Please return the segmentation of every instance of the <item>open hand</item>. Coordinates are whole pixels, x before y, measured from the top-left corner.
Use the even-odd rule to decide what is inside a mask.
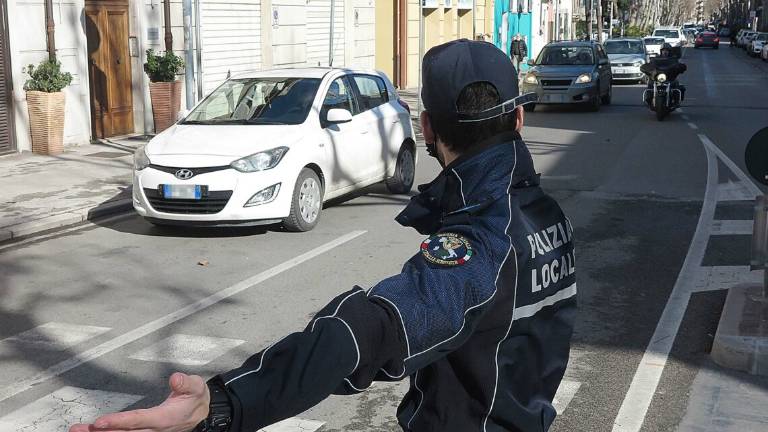
[[[163,403],[153,408],[135,410],[104,415],[95,420],[93,424],[78,424],[71,427],[68,432],[120,432],[124,431],[143,432],[185,432],[190,431],[200,422],[208,416],[210,396],[207,384],[201,377],[176,372],[170,377],[169,382],[171,393]]]

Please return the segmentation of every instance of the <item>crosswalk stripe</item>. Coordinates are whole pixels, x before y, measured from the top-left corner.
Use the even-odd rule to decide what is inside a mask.
[[[244,340],[211,337],[179,334],[175,334],[152,345],[130,356],[129,358],[138,360],[170,363],[178,365],[193,366],[201,366],[209,363],[230,350],[242,344]]]
[[[695,292],[712,291],[729,289],[737,285],[744,283],[760,283],[763,279],[763,271],[751,271],[749,266],[708,266],[706,267],[700,267],[696,269],[694,284],[691,290]]]
[[[735,182],[730,180],[726,183],[720,183],[717,188],[717,201],[750,201],[754,200],[755,196],[751,191],[750,187],[741,181]]]
[[[753,220],[716,220],[712,222],[711,235],[751,235],[753,231]]]
[[[0,430],[11,432],[66,432],[73,423],[89,422],[94,420],[99,416],[111,412],[119,411],[141,400],[143,396],[97,390],[92,390],[66,386],[5,416],[0,419]]]
[[[259,430],[258,432],[314,432],[320,429],[325,423],[320,421],[306,420],[298,418],[291,418]]]
[[[559,416],[562,415],[578,391],[582,383],[573,381],[563,380],[560,385],[553,400],[553,404]]]
[[[0,343],[17,345],[18,344],[59,351],[64,350],[90,339],[94,338],[104,333],[108,332],[112,328],[93,326],[81,325],[57,322],[49,322],[2,340]]]

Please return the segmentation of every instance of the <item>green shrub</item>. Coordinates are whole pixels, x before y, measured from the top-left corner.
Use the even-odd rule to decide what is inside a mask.
[[[155,54],[153,49],[146,50],[147,61],[144,65],[144,69],[149,77],[151,82],[172,82],[176,81],[176,77],[184,66],[184,62],[182,58],[176,55],[172,52],[167,52],[163,55]]]
[[[31,78],[24,83],[24,90],[29,91],[37,91],[49,93],[54,93],[59,92],[72,83],[72,76],[70,73],[61,71],[61,63],[57,61],[45,60],[39,64],[36,68],[30,64],[27,72]]]

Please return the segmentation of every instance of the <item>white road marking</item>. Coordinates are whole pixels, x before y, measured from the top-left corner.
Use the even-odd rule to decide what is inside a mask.
[[[697,125],[691,122],[689,122],[687,123],[690,128],[694,130],[698,130],[699,129]]]
[[[752,195],[750,199],[753,199],[757,196],[762,195],[762,192],[746,174],[729,158],[704,134],[699,134],[698,136],[704,145],[717,155],[721,162],[727,166],[741,181],[745,187],[747,187]]]
[[[258,432],[314,432],[321,428],[326,423],[317,421],[300,419],[298,418],[290,418],[283,421],[259,430]]]
[[[55,322],[49,322],[0,341],[0,347],[4,344],[25,345],[37,348],[53,350],[64,350],[109,331],[111,328]]]
[[[750,188],[741,181],[735,182],[729,179],[727,183],[721,183],[718,185],[717,198],[718,201],[751,201],[755,199]]]
[[[101,415],[111,412],[120,411],[142,399],[143,396],[97,390],[92,390],[73,387],[64,387],[5,416],[0,419],[0,430],[10,432],[66,432],[71,424],[91,422]]]
[[[713,235],[751,235],[753,231],[753,226],[754,222],[751,220],[716,220],[712,222],[711,233]]]
[[[554,398],[553,403],[558,415],[562,415],[565,410],[574,397],[582,383],[573,381],[563,380],[558,389]]]
[[[51,238],[63,235],[68,233],[90,228],[97,225],[100,225],[134,217],[136,215],[132,213],[128,214],[122,214],[92,221],[88,221],[73,227],[58,230],[44,234],[32,236],[19,241],[12,241],[6,244],[0,245],[0,252],[6,249],[19,247],[29,243],[42,241]]]
[[[0,390],[0,402],[30,389],[34,386],[67,372],[81,365],[104,355],[204,309],[219,302],[242,292],[252,287],[329,251],[366,233],[366,231],[353,231],[327,243],[293,258],[191,304],[183,308],[152,321],[126,333],[63,361],[32,377],[21,380]]]
[[[763,271],[751,271],[749,266],[710,266],[708,267],[700,267],[698,270],[693,291],[700,292],[708,291],[725,290],[740,284],[747,283],[755,283],[762,282],[763,278]]]
[[[146,348],[128,358],[138,360],[156,362],[162,362],[188,366],[201,366],[207,364],[234,348],[246,342],[242,340],[191,335],[175,334]]]
[[[718,177],[717,159],[709,147],[704,145],[707,161],[707,180],[703,205],[694,235],[680,272],[669,298],[620,408],[612,429],[613,432],[636,432],[640,430],[657,387],[687,307],[697,271],[703,259],[709,236],[716,205],[716,188]]]

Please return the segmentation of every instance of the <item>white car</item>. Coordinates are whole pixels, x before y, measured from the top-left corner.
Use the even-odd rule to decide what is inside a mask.
[[[649,57],[654,57],[660,55],[661,48],[665,42],[665,39],[661,37],[645,37],[643,40]]]
[[[763,46],[760,56],[763,61],[768,61],[768,43],[764,43]]]
[[[654,37],[661,37],[665,39],[665,42],[671,45],[673,53],[679,58],[682,54],[682,47],[684,46],[686,39],[683,33],[676,27],[662,27],[655,29],[652,35]]]
[[[407,193],[413,185],[416,162],[416,147],[408,105],[399,98],[394,87],[384,74],[366,70],[310,68],[265,71],[234,77],[226,81],[203,100],[182,120],[137,150],[134,158],[133,203],[135,211],[156,225],[252,225],[282,223],[287,230],[306,231],[316,226],[325,201],[384,180],[392,193]]]
[[[749,43],[754,36],[756,36],[757,32],[753,31],[746,30],[746,31],[741,32],[740,36],[738,36],[737,42],[737,46],[740,47],[747,49],[746,48]]]
[[[768,33],[762,32],[764,33],[757,33],[753,39],[749,43],[747,49],[747,53],[751,56],[757,57],[760,56],[764,45],[768,42]]]

